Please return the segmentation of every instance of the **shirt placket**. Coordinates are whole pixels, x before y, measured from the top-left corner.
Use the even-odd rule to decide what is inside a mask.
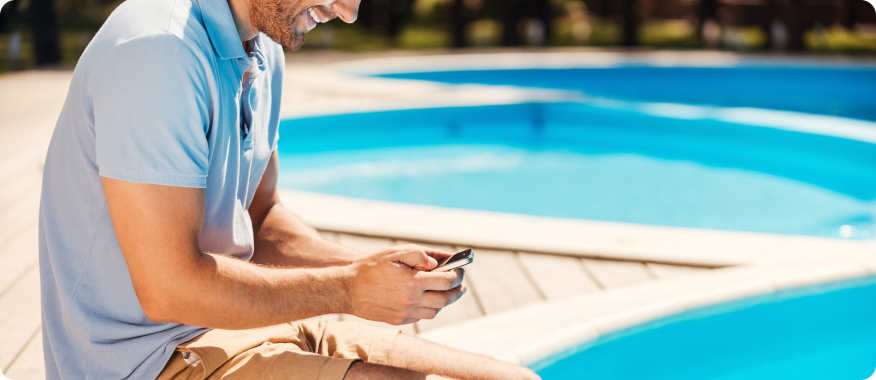
[[[248,53],[248,59],[243,60],[249,64],[243,74],[241,81],[240,115],[241,123],[240,127],[242,139],[242,163],[244,163],[246,169],[241,172],[243,185],[241,199],[244,203],[248,197],[250,186],[250,179],[252,168],[253,151],[252,150],[254,129],[253,128],[255,124],[254,115],[257,115],[258,101],[258,93],[259,89],[256,83],[257,78],[265,69],[265,59],[263,55],[260,51],[255,41],[251,41],[252,51]]]

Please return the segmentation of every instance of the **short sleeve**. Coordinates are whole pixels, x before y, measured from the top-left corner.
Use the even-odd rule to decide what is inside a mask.
[[[207,137],[212,117],[211,93],[204,63],[185,42],[170,34],[156,34],[135,39],[116,46],[95,73],[90,86],[90,96],[93,108],[97,163],[101,177],[133,182],[183,187],[205,187],[209,161],[209,146]]]

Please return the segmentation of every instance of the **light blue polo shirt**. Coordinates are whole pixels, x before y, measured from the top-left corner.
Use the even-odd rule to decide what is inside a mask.
[[[101,183],[101,176],[133,182],[206,189],[206,212],[199,242],[202,252],[227,255],[248,261],[253,251],[253,231],[247,210],[278,139],[279,109],[285,59],[281,47],[262,34],[254,39],[253,53],[247,54],[241,44],[226,0],[127,0],[116,9],[88,46],[75,69],[69,92],[50,144],[43,179],[39,234],[44,349],[48,379],[155,379],[177,346],[206,330],[199,327],[150,321],[144,314],[133,289],[131,278],[113,229]]]

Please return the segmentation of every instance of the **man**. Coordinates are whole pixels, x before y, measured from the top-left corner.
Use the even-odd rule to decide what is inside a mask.
[[[306,31],[337,16],[348,23],[356,19],[358,0],[127,0],[110,16],[80,59],[47,155],[41,202],[40,241],[44,349],[48,379],[244,379],[267,378],[314,379],[510,379],[537,378],[530,370],[444,347],[394,332],[347,322],[329,322],[306,318],[340,312],[398,325],[431,318],[464,294],[463,271],[428,273],[447,253],[410,245],[395,247],[367,256],[328,242],[281,205],[276,192],[279,108],[285,58],[278,42],[293,51],[301,47]]]

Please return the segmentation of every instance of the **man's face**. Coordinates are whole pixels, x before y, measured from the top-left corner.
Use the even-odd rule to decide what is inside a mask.
[[[269,37],[291,51],[298,51],[304,43],[306,33],[312,29],[320,22],[326,22],[339,16],[335,9],[340,9],[347,13],[352,9],[352,15],[345,14],[340,16],[349,23],[355,20],[360,0],[343,0],[337,1],[315,0],[251,0],[250,19],[254,28],[263,32]]]

